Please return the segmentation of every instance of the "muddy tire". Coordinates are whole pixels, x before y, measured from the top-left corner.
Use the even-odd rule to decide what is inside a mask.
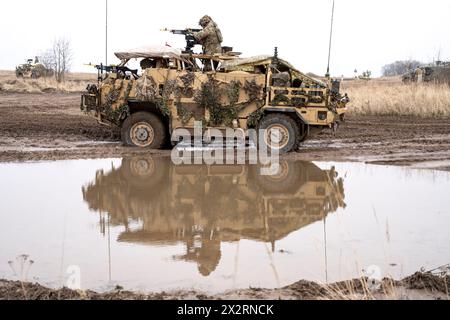
[[[133,114],[124,121],[121,128],[121,137],[124,145],[129,146],[154,149],[159,149],[163,148],[166,141],[166,132],[164,124],[156,115],[148,112],[139,112],[134,114]]]
[[[269,150],[278,150],[279,154],[283,154],[295,151],[299,142],[300,134],[299,126],[297,124],[292,118],[284,114],[269,114],[263,118],[259,125],[259,129],[265,130],[264,136],[261,142],[265,144]]]

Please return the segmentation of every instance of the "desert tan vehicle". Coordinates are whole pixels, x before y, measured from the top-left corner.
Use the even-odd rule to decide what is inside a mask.
[[[118,237],[118,242],[152,245],[177,245],[183,242],[186,246],[186,254],[174,258],[198,263],[200,273],[206,276],[210,274],[218,264],[221,256],[221,242],[231,242],[248,239],[270,243],[275,251],[275,242],[286,237],[290,234],[313,223],[326,219],[328,215],[345,206],[344,181],[334,169],[324,170],[309,162],[282,160],[277,175],[269,176],[260,175],[260,165],[214,165],[210,166],[188,165],[175,166],[169,159],[147,156],[123,158],[121,166],[108,172],[99,171],[94,180],[83,188],[83,197],[91,209],[99,213],[101,217],[100,231],[105,232],[105,214],[109,216],[111,226],[123,226],[124,230]],[[198,238],[201,243],[196,245]]]
[[[38,58],[37,56],[34,60],[32,59],[28,59],[25,64],[18,65],[16,68],[16,77],[19,78],[28,78],[37,79],[43,77],[52,76],[53,74],[53,70],[50,70],[45,67],[42,63],[40,63]]]
[[[277,53],[273,56],[260,56],[249,58],[240,58],[232,52],[211,56],[183,52],[167,47],[120,52],[114,54],[122,61],[116,66],[96,66],[99,70],[99,83],[89,85],[81,100],[81,109],[95,117],[102,124],[120,126],[124,145],[153,148],[162,148],[170,138],[174,143],[178,141],[176,130],[181,128],[193,131],[195,121],[202,121],[204,130],[216,129],[223,130],[227,128],[242,129],[248,134],[248,129],[264,129],[264,142],[270,148],[285,153],[295,150],[309,136],[326,128],[337,128],[337,124],[343,119],[349,99],[340,93],[340,82],[330,80],[326,83],[308,76],[296,69],[287,62],[278,58]],[[141,60],[142,74],[128,68],[127,63],[133,59]],[[105,69],[107,74],[103,75]]]

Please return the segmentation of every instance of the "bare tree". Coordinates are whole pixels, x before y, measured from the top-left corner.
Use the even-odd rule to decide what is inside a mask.
[[[65,82],[65,75],[70,69],[71,64],[73,55],[69,39],[63,38],[59,38],[54,41],[52,51],[53,64],[54,68],[55,76],[57,82]]]
[[[44,66],[46,70],[46,77],[50,77],[54,75],[55,71],[54,73],[55,68],[56,70],[55,63],[56,65],[55,60],[52,49],[49,49],[47,50],[41,54],[40,59],[41,62]]]

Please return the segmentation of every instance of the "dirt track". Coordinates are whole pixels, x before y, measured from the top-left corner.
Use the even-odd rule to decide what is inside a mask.
[[[98,124],[92,119],[81,113],[79,108],[80,94],[32,94],[0,93],[0,162],[5,162],[110,157],[119,157],[124,155],[148,153],[169,154],[170,151],[150,151],[121,147],[118,131]],[[418,167],[429,167],[450,170],[450,119],[439,120],[402,117],[349,116],[335,136],[329,130],[307,141],[300,152],[292,154],[285,157],[306,160],[341,161],[362,161],[379,164],[410,165]]]

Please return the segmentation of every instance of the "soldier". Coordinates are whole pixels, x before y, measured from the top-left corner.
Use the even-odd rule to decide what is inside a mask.
[[[221,32],[216,23],[209,16],[205,15],[206,16],[202,17],[199,23],[202,26],[203,30],[199,32],[193,34],[194,38],[203,46],[203,53],[207,55],[222,54],[222,49],[221,45],[223,38]]]

